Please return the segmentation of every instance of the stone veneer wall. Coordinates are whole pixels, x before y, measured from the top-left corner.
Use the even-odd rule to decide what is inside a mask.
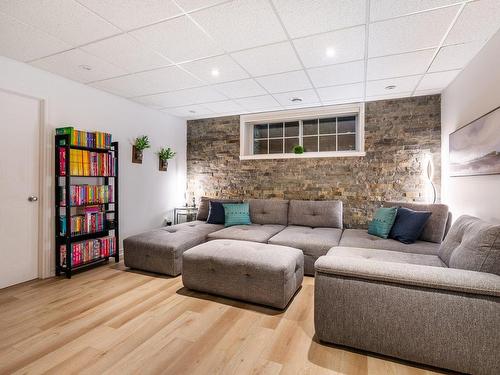
[[[394,200],[424,202],[430,199],[428,183],[425,176],[428,158],[432,156],[434,167],[434,182],[437,189],[439,202],[441,161],[440,95],[436,95],[370,102],[366,103],[365,124],[365,146],[366,156],[360,157],[248,160],[239,161],[239,116],[234,116],[187,121],[187,162],[188,194],[195,195],[197,201],[203,194],[211,197],[272,198],[318,200],[341,199],[344,204],[344,224],[346,228],[366,227],[375,208],[381,205],[381,201]]]

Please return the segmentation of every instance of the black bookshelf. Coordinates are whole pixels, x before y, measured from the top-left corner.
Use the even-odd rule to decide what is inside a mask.
[[[118,142],[111,142],[111,148],[107,149],[95,148],[71,145],[69,135],[55,135],[55,248],[56,276],[63,274],[70,279],[73,273],[108,262],[110,258],[114,258],[115,262],[119,262],[119,193]],[[115,167],[115,174],[112,176],[92,176],[70,175],[70,149],[83,150],[93,152],[113,154],[117,161]],[[95,204],[71,205],[70,186],[75,184],[71,182],[75,179],[99,179],[97,185],[109,185],[112,181],[114,202]],[[109,236],[112,231],[116,241],[115,252],[113,255],[92,259],[74,266],[72,263],[72,244],[77,242]],[[87,206],[100,206],[105,214],[104,230],[78,235],[72,235],[71,230],[71,223],[72,209]],[[65,148],[65,175],[60,175],[60,166],[59,151],[60,147]],[[65,265],[61,265],[61,260],[60,247],[66,244],[66,261]],[[65,186],[65,205],[60,205],[60,188]],[[65,225],[66,229],[64,234],[61,233],[61,216],[62,211],[66,221]],[[108,219],[108,215],[113,215],[112,226]]]

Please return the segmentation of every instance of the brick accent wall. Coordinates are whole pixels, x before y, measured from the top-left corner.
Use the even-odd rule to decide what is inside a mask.
[[[239,116],[234,116],[187,121],[187,173],[189,198],[194,194],[197,200],[202,195],[214,197],[273,198],[318,200],[341,199],[344,204],[344,225],[348,228],[366,227],[375,208],[381,205],[381,201],[394,200],[424,202],[431,199],[426,174],[427,160],[431,156],[434,164],[434,182],[437,189],[439,202],[441,159],[440,95],[434,95],[372,102],[366,103],[365,124],[365,157],[247,160],[239,161]]]

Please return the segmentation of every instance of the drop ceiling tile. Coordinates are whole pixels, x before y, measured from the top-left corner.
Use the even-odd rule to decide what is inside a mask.
[[[159,92],[156,85],[146,80],[135,74],[123,76],[109,79],[92,83],[91,86],[107,91],[114,94],[126,97],[132,97],[153,94]]]
[[[215,113],[241,113],[245,111],[243,107],[233,101],[229,100],[225,100],[227,101],[214,102],[210,103],[206,103],[205,106]]]
[[[342,0],[272,0],[290,36],[294,38],[333,30],[363,24],[365,23],[366,0],[352,0],[348,1]]]
[[[360,26],[347,29],[335,31],[324,34],[298,39],[293,41],[299,55],[305,67],[313,67],[333,64],[357,60],[364,58],[365,42],[365,26]]]
[[[153,109],[162,109],[162,106],[158,104],[158,103],[155,97],[151,96],[146,96],[142,97],[132,98],[133,101],[141,104]]]
[[[364,80],[364,61],[356,61],[358,62],[353,62],[316,68],[308,69],[308,73],[315,87],[323,87],[347,84],[361,82]]]
[[[478,42],[474,42],[463,44],[447,46],[440,49],[429,70],[431,72],[458,69],[462,69],[479,51],[484,46],[484,42],[480,41]]]
[[[293,91],[313,88],[306,74],[302,69],[298,71],[288,72],[279,74],[266,76],[257,78],[256,79],[263,87],[271,93],[276,93]]]
[[[420,83],[417,88],[417,91],[431,90],[444,89],[451,83],[461,70],[453,70],[453,71],[430,73],[425,75]]]
[[[363,96],[363,83],[355,83],[357,84],[342,85],[330,87],[326,87],[317,89],[318,93],[320,97],[323,102],[335,102],[343,100],[347,100],[352,99],[361,100]]]
[[[189,12],[209,7],[222,3],[229,1],[227,0],[176,0],[178,5],[180,6],[185,10],[183,11]]]
[[[456,3],[462,0],[424,0],[412,1],[390,0],[370,0],[370,20],[375,21],[406,15],[417,12],[426,11]]]
[[[434,47],[438,46],[459,9],[459,5],[413,15],[370,24],[369,37],[369,57],[374,57],[407,52]]]
[[[84,46],[81,49],[102,59],[124,69],[130,73],[147,70],[154,69],[171,65],[170,62],[158,54],[145,47],[134,38],[125,33],[120,35],[113,37]]]
[[[264,110],[279,109],[281,108],[280,104],[270,95],[262,95],[264,96],[259,96],[247,98],[236,99],[235,101],[245,109],[245,110],[253,112],[254,111]]]
[[[440,94],[442,90],[440,89],[435,89],[431,90],[419,90],[415,91],[415,93],[411,96],[420,96],[433,95]]]
[[[128,30],[140,27],[154,23],[182,14],[181,9],[177,7],[173,1],[167,0],[150,0],[146,1],[142,0],[77,0],[82,4],[91,9],[102,17],[124,30]]]
[[[131,34],[168,58],[178,63],[185,61],[217,55],[224,53],[214,42],[187,17],[183,16],[150,26],[131,32]]]
[[[214,83],[238,80],[248,78],[249,76],[233,59],[226,55],[222,55],[201,60],[190,62],[182,65],[182,67],[206,82]],[[211,74],[218,71],[218,75]]]
[[[162,112],[168,113],[180,117],[190,117],[211,115],[215,113],[209,109],[204,105],[190,105],[187,106],[172,108],[162,110]]]
[[[431,49],[421,51],[368,59],[367,78],[368,80],[372,80],[420,74],[425,73],[432,58],[435,51],[435,49]]]
[[[32,62],[31,65],[65,77],[74,80],[85,83],[101,80],[126,74],[124,70],[102,60],[79,49],[72,50],[41,59]],[[85,68],[91,68],[90,70]]]
[[[148,81],[156,88],[156,92],[167,92],[202,86],[204,82],[202,82],[188,73],[176,66],[171,66],[163,68],[134,74],[139,78]]]
[[[193,13],[192,16],[208,33],[218,41],[226,51],[234,51],[285,40],[286,36],[283,29],[268,0],[235,0],[220,5]]]
[[[397,99],[406,97],[410,97],[412,94],[411,90],[406,92],[397,93],[383,94],[379,95],[367,96],[365,101],[367,102],[374,101],[382,100]]]
[[[383,80],[371,81],[366,82],[366,96],[371,97],[375,96],[396,95],[403,93],[412,92],[415,88],[421,76],[410,76],[412,77],[407,77],[387,79]],[[397,87],[391,90],[387,90],[386,87],[391,85],[395,85]]]
[[[200,88],[195,88],[165,93],[142,97],[140,99],[153,105],[162,108],[167,108],[184,106],[204,103],[208,102],[221,101],[226,99],[225,97],[209,87],[198,87]]]
[[[255,76],[267,75],[302,69],[301,65],[290,43],[288,42],[280,43],[261,47],[235,53],[231,56],[252,75]]]
[[[246,79],[244,80],[236,81],[219,84],[213,86],[217,91],[221,92],[228,97],[232,99],[237,98],[241,98],[246,97],[263,95],[268,93],[252,79]]]
[[[463,11],[460,15],[445,41],[445,44],[455,44],[488,39],[500,28],[500,1],[496,0],[482,0],[473,2],[467,3]]]
[[[53,54],[64,50],[71,49],[70,45],[47,34],[39,31],[12,18],[0,13],[0,55],[25,62]]]
[[[301,105],[308,104],[320,103],[320,100],[314,90],[310,89],[311,90],[306,90],[294,91],[285,93],[273,94],[274,98],[283,106],[297,106]],[[292,99],[297,98],[303,99],[299,102],[293,102]]]
[[[121,32],[120,30],[108,22],[104,20],[73,0],[40,0],[36,1],[28,0],[2,0],[0,3],[0,11],[17,19],[22,22],[37,28],[45,32],[74,46],[84,44],[92,41],[110,36]]]
[[[323,105],[319,102],[316,103],[299,103],[292,105],[287,105],[282,107],[285,109],[291,109],[304,108],[308,108],[319,107]]]

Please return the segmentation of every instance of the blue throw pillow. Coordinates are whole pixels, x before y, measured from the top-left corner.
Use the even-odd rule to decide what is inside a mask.
[[[387,239],[396,217],[397,211],[396,206],[391,208],[378,208],[375,213],[373,219],[369,224],[368,233],[382,238]]]
[[[213,201],[209,201],[209,212],[207,220],[207,223],[214,224],[224,224],[225,222],[225,213],[224,208],[222,203]]]
[[[416,211],[402,207],[398,207],[395,221],[389,236],[391,238],[399,241],[405,244],[412,244],[419,238],[426,224],[432,213],[425,211]]]
[[[247,225],[251,224],[249,209],[249,203],[242,203],[240,204],[223,204],[225,216],[225,226],[227,227],[237,225]]]

